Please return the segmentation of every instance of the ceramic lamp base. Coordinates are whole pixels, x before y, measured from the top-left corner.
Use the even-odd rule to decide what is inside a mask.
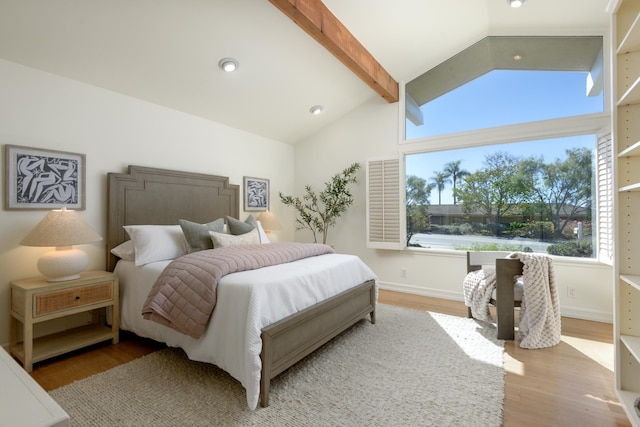
[[[88,265],[88,255],[79,249],[75,249],[69,246],[58,247],[54,250],[46,253],[38,260],[37,266],[40,273],[46,277],[48,282],[54,282],[72,280],[79,278],[81,272],[85,270]]]

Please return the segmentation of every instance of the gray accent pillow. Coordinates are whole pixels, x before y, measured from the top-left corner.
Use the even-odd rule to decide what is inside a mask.
[[[213,243],[209,234],[209,231],[219,232],[223,232],[224,226],[224,218],[220,218],[206,224],[201,224],[186,220],[180,219],[178,222],[188,243],[191,248],[191,252],[209,249],[213,249]]]
[[[257,221],[250,215],[245,221],[241,221],[237,219],[230,216],[226,217],[229,233],[233,235],[241,235],[249,232],[257,228]]]

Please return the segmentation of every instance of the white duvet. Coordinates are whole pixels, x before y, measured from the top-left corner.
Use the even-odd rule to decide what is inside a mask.
[[[133,262],[119,261],[115,271],[119,276],[121,304],[121,328],[184,350],[191,360],[215,364],[241,382],[245,389],[249,408],[256,409],[259,397],[261,362],[261,329],[277,321],[371,279],[376,280],[375,273],[356,256],[340,254],[329,254],[303,259],[298,261],[227,275],[219,281],[217,291],[217,303],[205,334],[199,339],[192,338],[160,324],[142,318],[141,310],[148,293],[159,274],[170,261],[158,262],[136,267]]]

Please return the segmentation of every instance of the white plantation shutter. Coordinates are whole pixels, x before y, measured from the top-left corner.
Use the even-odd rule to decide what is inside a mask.
[[[613,147],[611,133],[598,136],[596,151],[597,162],[596,169],[596,173],[597,187],[596,191],[597,197],[597,231],[598,253],[598,260],[611,266],[613,262],[614,246],[614,227],[613,223],[614,207],[613,155]]]
[[[367,247],[381,249],[403,249],[403,240],[401,210],[402,205],[400,163],[399,157],[369,160],[367,164]]]

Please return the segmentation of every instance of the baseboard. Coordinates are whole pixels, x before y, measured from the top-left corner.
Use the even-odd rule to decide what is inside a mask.
[[[440,289],[434,289],[403,284],[384,282],[379,281],[378,286],[380,289],[417,295],[438,298],[457,301],[465,301],[462,292],[445,291]]]
[[[410,294],[430,297],[458,301],[465,301],[462,292],[444,291],[439,289],[435,289],[395,283],[379,281],[378,285],[380,289]],[[588,310],[577,307],[561,307],[561,316],[585,320],[607,323],[613,323],[612,313],[592,310]]]
[[[610,313],[592,310],[586,310],[581,308],[575,307],[561,307],[561,316],[585,320],[587,320],[605,323],[613,323],[613,315]]]

